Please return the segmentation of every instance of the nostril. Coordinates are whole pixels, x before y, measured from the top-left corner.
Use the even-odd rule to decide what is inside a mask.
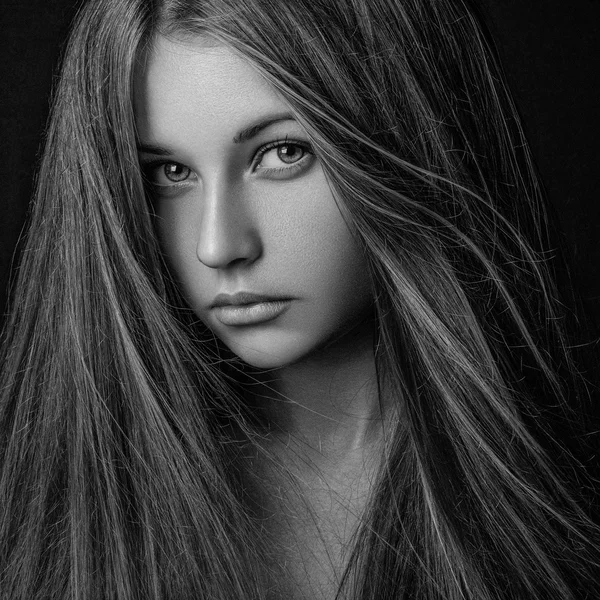
[[[196,250],[197,258],[207,267],[220,269],[242,265],[256,260],[262,251],[261,237],[257,228],[256,215],[253,206],[242,188],[222,179],[211,180],[207,178],[201,200],[201,208]]]
[[[233,267],[244,264],[244,263],[251,262],[246,258],[241,257],[233,260],[229,263],[228,267]]]

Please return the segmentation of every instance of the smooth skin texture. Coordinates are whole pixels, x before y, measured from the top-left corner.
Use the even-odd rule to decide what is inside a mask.
[[[313,153],[306,132],[295,119],[286,101],[241,57],[206,37],[183,41],[158,37],[138,69],[135,82],[135,111],[142,168],[153,189],[154,205],[162,247],[191,307],[203,321],[239,358],[256,367],[270,369],[271,390],[290,402],[283,411],[279,402],[270,415],[288,432],[301,430],[321,450],[333,431],[337,431],[328,448],[340,449],[339,424],[350,415],[352,434],[345,428],[343,445],[360,446],[366,429],[353,421],[379,415],[373,352],[372,294],[363,255],[339,209],[317,157]],[[219,294],[234,294],[244,292],[290,299],[286,310],[275,319],[244,326],[222,324],[211,306]]]
[[[141,153],[147,176],[154,182],[159,229],[166,254],[194,311],[235,354],[251,365],[262,368],[276,368],[298,361],[331,341],[367,315],[372,298],[363,257],[342,216],[303,128],[295,121],[287,104],[244,60],[222,46],[202,46],[159,38],[138,80],[136,112],[141,148],[158,147],[167,154]],[[267,322],[242,326],[222,324],[211,305],[219,294],[236,294],[240,291],[292,299],[282,316]],[[243,130],[270,119],[284,119],[271,124],[246,141],[235,142]],[[281,144],[262,153],[266,144]]]
[[[270,370],[263,386],[254,390],[256,403],[273,424],[272,434],[264,439],[284,471],[250,454],[242,468],[249,478],[246,485],[263,517],[273,556],[266,560],[283,572],[272,581],[281,598],[332,598],[345,562],[347,544],[358,523],[381,452],[381,420],[373,352],[372,294],[364,257],[342,215],[307,135],[284,100],[243,58],[205,38],[185,42],[159,37],[136,73],[135,108],[142,167],[152,187],[160,239],[168,261],[195,313],[233,352],[250,365]],[[219,295],[242,292],[288,299],[285,310],[272,319],[245,325],[223,323],[212,304]]]

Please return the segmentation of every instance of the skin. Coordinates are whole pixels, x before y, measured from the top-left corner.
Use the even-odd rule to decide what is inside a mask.
[[[158,37],[135,80],[135,112],[141,150],[140,159],[147,177],[154,184],[155,208],[162,247],[192,309],[239,358],[256,367],[270,370],[286,397],[301,389],[304,396],[315,396],[324,384],[338,388],[335,397],[344,391],[340,370],[345,362],[352,365],[347,374],[361,372],[363,376],[350,376],[349,393],[373,375],[370,317],[372,296],[364,257],[334,198],[317,157],[312,152],[307,134],[295,119],[284,99],[243,59],[225,47],[202,40],[187,43]],[[248,292],[292,299],[287,310],[275,320],[248,326],[225,326],[210,307],[220,293]],[[285,115],[290,118],[271,124],[243,143],[233,142],[238,133],[262,120]],[[259,157],[261,147],[280,141],[280,148],[272,148]]]
[[[236,354],[248,364],[268,371],[255,393],[257,405],[266,412],[275,432],[266,442],[296,483],[291,490],[288,481],[252,456],[247,457],[249,473],[260,474],[256,503],[264,513],[266,526],[278,553],[277,561],[286,564],[291,587],[280,590],[285,597],[332,597],[343,563],[343,550],[363,507],[373,470],[365,466],[379,451],[381,416],[377,392],[373,350],[372,294],[363,255],[336,202],[317,157],[312,152],[309,138],[282,97],[242,58],[205,38],[185,42],[158,37],[138,70],[135,83],[135,112],[140,144],[140,159],[147,178],[153,183],[159,237],[166,257],[196,315]],[[219,294],[247,292],[290,299],[285,311],[274,320],[243,326],[222,324],[211,305]],[[240,143],[233,141],[245,129],[271,118],[281,118]],[[275,146],[260,156],[267,143]],[[273,488],[265,495],[265,481]]]
[[[307,135],[295,120],[282,121],[267,128],[246,143],[236,144],[231,141],[239,131],[262,119],[291,112],[286,104],[250,66],[226,48],[185,45],[160,38],[149,60],[140,87],[137,123],[143,146],[154,145],[169,149],[169,155],[158,159],[178,163],[191,171],[178,187],[165,176],[163,167],[147,169],[149,177],[162,186],[156,205],[163,245],[187,298],[196,313],[234,353],[251,365],[263,368],[277,368],[300,360],[363,318],[369,308],[371,296],[364,259],[339,210],[315,155],[299,146],[292,148],[300,160],[286,165],[273,148],[256,165],[252,163],[260,146],[288,137],[310,147]],[[270,322],[253,326],[228,326],[221,323],[209,307],[219,293],[233,294],[241,291],[293,298],[291,305],[284,315]],[[142,159],[154,158],[143,152]]]

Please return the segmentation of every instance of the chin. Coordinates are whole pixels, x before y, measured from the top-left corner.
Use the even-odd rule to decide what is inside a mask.
[[[238,344],[226,344],[229,349],[243,361],[249,365],[258,369],[279,369],[294,363],[302,359],[305,355],[297,346],[290,348],[273,347],[267,348],[260,346],[242,346]]]
[[[263,370],[272,370],[283,368],[296,361],[288,359],[286,356],[276,356],[251,350],[244,352],[236,352],[236,355],[245,363],[255,368]]]
[[[370,308],[351,320],[327,322],[323,319],[307,325],[306,318],[300,319],[301,323],[295,322],[283,322],[278,319],[254,326],[242,327],[224,327],[215,322],[211,323],[213,332],[229,350],[247,364],[258,369],[280,369],[313,358],[320,360],[327,358],[321,353],[332,347],[344,353],[354,352],[364,338],[372,339],[373,323]]]
[[[285,335],[263,332],[262,334],[231,335],[223,335],[219,336],[228,349],[236,355],[244,362],[253,367],[260,369],[276,369],[285,367],[301,360],[311,353],[312,349],[317,347],[318,343],[312,344],[307,340],[294,335]]]

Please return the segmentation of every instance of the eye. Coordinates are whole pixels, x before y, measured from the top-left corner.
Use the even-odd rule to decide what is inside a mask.
[[[192,173],[191,169],[180,163],[174,162],[164,162],[160,163],[152,163],[145,165],[144,170],[146,176],[149,181],[155,185],[170,185],[180,183],[188,179]]]
[[[270,143],[266,145],[258,151],[255,169],[266,174],[273,174],[282,173],[291,174],[302,169],[311,163],[314,156],[309,144],[302,142],[292,141],[287,139]]]
[[[191,175],[191,170],[187,167],[178,163],[165,163],[163,166],[163,172],[166,178],[170,181],[174,182],[178,182],[186,180]]]
[[[306,150],[298,144],[292,143],[285,143],[270,149],[262,155],[261,161],[259,166],[262,168],[267,168],[280,167],[281,163],[288,164],[292,164],[299,161],[304,157]]]

